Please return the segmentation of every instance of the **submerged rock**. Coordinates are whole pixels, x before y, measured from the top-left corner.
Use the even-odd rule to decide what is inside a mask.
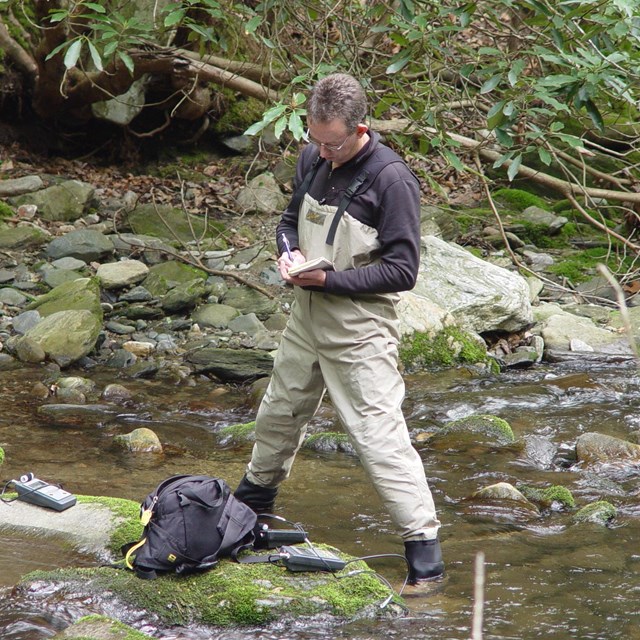
[[[640,462],[640,445],[611,436],[591,432],[580,435],[577,439],[576,444],[576,453],[578,461],[589,464],[605,462],[605,463],[636,462]]]

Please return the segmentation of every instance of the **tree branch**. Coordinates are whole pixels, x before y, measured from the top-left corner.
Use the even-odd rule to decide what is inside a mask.
[[[28,78],[32,86],[36,84],[38,77],[38,67],[34,58],[15,40],[11,36],[4,22],[0,19],[0,48]]]

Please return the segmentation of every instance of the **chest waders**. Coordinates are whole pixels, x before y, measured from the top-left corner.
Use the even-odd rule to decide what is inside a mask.
[[[275,359],[272,377],[256,418],[256,440],[246,476],[251,482],[263,487],[277,487],[289,474],[296,454],[305,436],[307,423],[317,411],[326,390],[364,468],[370,477],[388,512],[405,540],[435,539],[439,525],[421,459],[411,443],[401,407],[404,396],[404,383],[397,368],[399,331],[395,305],[398,294],[337,295],[295,287],[294,304]],[[348,204],[363,184],[371,181],[371,173],[358,175],[337,207],[321,204],[306,192],[300,195],[298,231],[300,249],[307,259],[323,256],[332,260],[337,270],[364,268],[377,263],[380,246],[376,229],[363,224],[348,213]]]

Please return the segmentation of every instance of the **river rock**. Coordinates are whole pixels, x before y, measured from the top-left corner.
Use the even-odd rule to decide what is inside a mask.
[[[193,312],[192,317],[193,321],[202,327],[209,327],[221,329],[227,328],[230,322],[241,315],[240,311],[234,307],[223,304],[207,304],[199,307]]]
[[[243,314],[248,314],[253,313],[262,321],[266,320],[271,314],[279,310],[277,302],[265,296],[259,292],[246,286],[238,286],[228,290],[221,301],[223,304],[236,308]]]
[[[167,294],[169,290],[181,284],[185,284],[197,279],[206,280],[207,274],[202,270],[177,261],[168,261],[150,267],[148,276],[144,279],[143,286],[154,296],[163,296]]]
[[[179,284],[166,293],[161,300],[161,307],[166,314],[174,314],[182,312],[187,312],[194,308],[199,301],[207,294],[207,289],[203,279],[195,279],[189,282]]]
[[[161,453],[163,449],[160,441],[156,433],[147,427],[138,428],[127,434],[114,436],[114,443],[123,448],[135,453]]]
[[[0,225],[0,249],[11,250],[25,250],[37,248],[43,245],[50,240],[50,235],[38,227],[28,226],[11,227],[6,225]]]
[[[122,260],[117,262],[100,264],[96,272],[96,276],[100,281],[102,287],[108,290],[125,288],[141,282],[148,275],[149,269],[147,265],[137,260]]]
[[[114,250],[113,243],[102,233],[96,230],[86,229],[78,229],[58,237],[51,241],[46,250],[47,256],[54,259],[70,256],[86,262],[99,261],[113,254]]]
[[[614,505],[606,501],[600,500],[581,508],[573,517],[574,522],[579,523],[589,522],[590,523],[602,525],[607,525],[617,516],[617,510]]]
[[[422,240],[423,247],[418,281],[413,292],[429,299],[454,316],[460,325],[477,333],[496,330],[517,331],[534,323],[529,297],[529,288],[525,280],[518,274],[496,266],[476,257],[462,248],[433,236],[424,236]]]
[[[34,328],[30,329],[20,341],[30,340],[36,343],[43,349],[47,356],[63,368],[68,366],[77,361],[91,352],[102,329],[102,317],[85,310],[68,310],[54,313],[42,319]]]
[[[440,439],[446,436],[448,441],[465,434],[471,434],[474,442],[481,438],[485,443],[498,445],[500,446],[510,444],[514,442],[515,438],[511,427],[507,421],[496,416],[490,415],[474,415],[451,421],[447,423],[438,431],[437,436]]]
[[[45,186],[40,176],[36,175],[30,175],[17,178],[0,180],[0,197],[5,198],[20,195],[37,191],[41,189]]]
[[[245,333],[251,336],[255,336],[261,332],[265,332],[265,326],[257,317],[254,313],[248,313],[250,314],[240,315],[230,321],[228,326],[233,331],[237,333]]]
[[[237,197],[236,202],[238,208],[241,213],[256,213],[279,214],[284,210],[288,203],[288,199],[282,192],[272,173],[266,172],[250,180],[247,186],[241,189]]]
[[[628,355],[633,353],[628,341],[617,332],[598,327],[588,318],[561,311],[550,316],[535,327],[534,331],[544,339],[546,349],[568,349],[581,352],[588,351],[589,346],[593,351],[602,353]],[[579,346],[575,349],[571,349],[572,341],[580,341],[573,344]]]
[[[96,278],[82,278],[62,284],[36,299],[30,306],[30,310],[36,310],[44,317],[61,311],[80,310],[89,311],[102,321],[102,308],[100,302],[100,288]]]
[[[158,238],[170,246],[183,245],[195,242],[198,238],[210,237],[219,233],[213,226],[212,221],[203,217],[190,214],[179,208],[163,204],[144,203],[137,206],[134,210],[127,213],[123,221],[126,227],[137,236],[149,236]]]
[[[30,310],[19,314],[12,319],[13,328],[15,333],[19,335],[24,335],[27,331],[35,326],[41,320],[41,316],[38,310]]]
[[[27,297],[25,295],[14,289],[9,287],[0,288],[0,304],[19,307],[23,305],[27,301]]]
[[[36,205],[41,218],[48,221],[60,221],[67,222],[76,220],[84,215],[94,197],[95,189],[92,185],[76,180],[67,180],[63,182],[35,192],[16,197],[11,200],[15,205],[31,204]]]
[[[106,386],[101,395],[102,399],[108,402],[120,403],[122,404],[130,401],[133,397],[133,393],[123,385],[115,383],[111,383]]]
[[[44,362],[47,355],[43,347],[35,340],[28,336],[24,336],[15,343],[15,354],[20,361],[24,363],[37,363]]]
[[[186,357],[187,361],[193,364],[196,372],[213,374],[219,379],[226,382],[246,382],[270,375],[273,368],[273,359],[269,354],[255,350],[243,349],[229,349],[209,347],[191,350]]]
[[[144,259],[144,262],[149,265],[155,265],[167,260],[170,255],[175,252],[175,249],[161,239],[152,236],[141,234],[122,233],[115,235],[107,235],[113,244],[117,256],[130,259],[139,256]]]
[[[577,438],[576,445],[576,453],[578,461],[589,464],[598,463],[618,463],[626,461],[640,462],[640,445],[636,444],[611,436],[603,434],[590,432],[581,435]]]

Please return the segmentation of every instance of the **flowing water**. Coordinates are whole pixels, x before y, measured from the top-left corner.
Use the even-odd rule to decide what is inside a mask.
[[[624,365],[579,368],[575,365],[543,366],[484,379],[461,369],[407,377],[406,417],[419,448],[442,521],[441,537],[447,568],[445,580],[408,596],[409,615],[397,621],[363,621],[337,627],[307,621],[258,629],[239,629],[212,634],[197,630],[155,630],[156,636],[185,638],[326,640],[333,638],[368,640],[385,638],[459,640],[470,638],[474,603],[474,564],[479,551],[485,554],[483,637],[490,640],[556,638],[640,640],[640,497],[637,467],[610,465],[591,470],[575,464],[573,454],[576,436],[593,430],[627,439],[640,428],[640,376],[634,366]],[[39,417],[32,389],[34,382],[46,378],[43,369],[0,371],[0,443],[7,455],[0,472],[3,482],[30,471],[77,494],[116,496],[139,501],[162,479],[176,473],[203,473],[220,476],[234,486],[242,475],[251,445],[221,445],[216,433],[223,426],[253,419],[246,388],[222,388],[202,378],[192,386],[176,386],[167,381],[119,380],[135,393],[135,402],[111,414],[54,424]],[[304,524],[313,541],[330,543],[355,556],[402,553],[402,545],[355,458],[343,453],[325,454],[302,451],[278,499],[278,514]],[[16,596],[11,587],[29,570],[67,566],[91,566],[96,560],[72,550],[59,541],[0,532],[0,639],[35,640],[51,637],[81,615],[91,612],[90,603],[61,602],[44,610],[36,597]],[[479,508],[464,499],[478,489],[499,481],[540,486],[563,485],[572,491],[579,507],[602,498],[615,504],[619,513],[611,526],[572,523],[570,514],[556,509],[528,521],[511,509]],[[439,424],[472,414],[495,414],[509,421],[518,439],[518,445],[495,447],[465,440],[458,443],[430,441],[425,436]],[[112,446],[112,436],[145,425],[157,432],[165,447],[164,455],[131,455]],[[403,559],[390,556],[369,560],[369,564],[399,590],[406,574]],[[92,371],[90,376],[101,387],[113,380],[114,372]],[[331,408],[324,407],[317,424],[334,430]]]

